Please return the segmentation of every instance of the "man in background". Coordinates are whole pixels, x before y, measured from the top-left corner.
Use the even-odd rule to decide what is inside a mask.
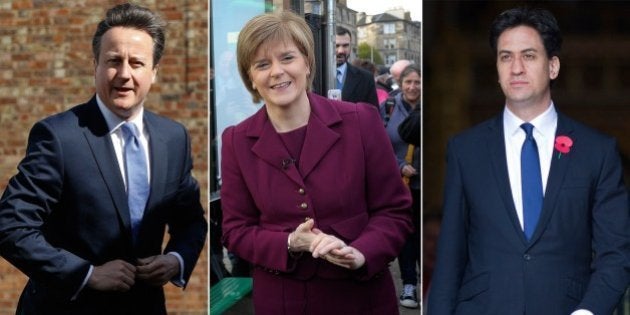
[[[342,100],[350,102],[363,102],[372,104],[377,107],[379,104],[376,91],[374,75],[364,70],[351,65],[349,61],[352,49],[352,39],[350,31],[338,25],[336,35],[336,61],[337,65],[336,82],[336,88],[342,90]]]

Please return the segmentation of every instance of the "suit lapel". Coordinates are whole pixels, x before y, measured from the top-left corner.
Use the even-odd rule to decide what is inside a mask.
[[[83,128],[83,134],[90,148],[92,156],[95,160],[98,166],[101,175],[107,187],[108,192],[114,203],[118,216],[119,221],[125,231],[130,231],[130,216],[127,201],[124,183],[121,175],[116,156],[106,122],[99,109],[95,97],[88,103],[86,111],[80,118],[81,124]]]
[[[154,121],[153,116],[145,110],[144,119],[144,123],[149,135],[149,143],[151,176],[150,193],[144,215],[153,209],[160,196],[164,196],[165,185],[167,172],[163,171],[168,169],[168,158],[161,157],[168,152],[168,147],[166,135],[164,135]]]
[[[312,93],[309,97],[311,105],[311,113],[303,146],[300,158],[300,163],[299,165],[302,176],[306,178],[316,166],[317,164],[340,138],[339,134],[329,127],[341,121],[341,117],[327,99],[318,97]]]
[[[527,240],[526,240],[519,221],[514,204],[514,201],[509,180],[509,176],[507,168],[507,161],[505,148],[505,144],[502,115],[499,115],[495,121],[490,124],[489,131],[486,141],[489,147],[491,162],[497,183],[504,205],[504,209],[506,209],[514,230],[523,244],[527,244]]]
[[[329,127],[341,121],[341,117],[328,100],[315,94],[309,93],[308,97],[311,105],[311,112],[301,153],[298,160],[299,170],[293,165],[284,168],[281,162],[290,156],[282,141],[269,120],[264,107],[256,113],[247,131],[247,137],[258,138],[252,148],[253,153],[273,167],[287,174],[290,179],[300,185],[304,185],[303,180],[311,173],[318,163],[338,140],[341,136]]]
[[[252,152],[271,166],[285,173],[288,177],[299,185],[303,185],[302,178],[294,164],[285,164],[284,161],[290,158],[290,154],[284,146],[280,137],[269,120],[266,111],[266,107],[264,107],[256,113],[251,125],[248,127],[247,134],[249,137],[258,139],[252,147]]]
[[[346,76],[343,87],[342,94],[342,98],[343,100],[352,99],[354,95],[354,91],[356,86],[358,82],[356,79],[356,69],[348,63],[347,62]]]
[[[555,209],[558,195],[568,169],[572,161],[570,153],[562,154],[559,158],[558,151],[554,149],[551,162],[545,195],[543,201],[543,206],[540,218],[535,231],[532,237],[532,245],[541,236]],[[556,137],[562,135],[568,136],[572,138],[573,128],[568,119],[558,112],[558,124],[556,132]]]

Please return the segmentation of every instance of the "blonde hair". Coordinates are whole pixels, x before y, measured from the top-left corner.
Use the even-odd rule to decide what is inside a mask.
[[[311,30],[304,18],[290,11],[277,11],[277,12],[261,14],[248,21],[240,32],[238,37],[237,48],[237,62],[239,73],[245,86],[252,96],[254,102],[257,103],[261,101],[262,97],[253,87],[249,74],[255,55],[260,46],[278,41],[285,42],[292,41],[306,59],[310,72],[307,78],[307,92],[310,92],[315,73],[314,41]]]

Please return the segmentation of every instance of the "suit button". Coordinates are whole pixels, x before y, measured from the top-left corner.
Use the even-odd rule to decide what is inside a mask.
[[[305,202],[304,202],[300,204],[300,208],[305,209],[309,208],[308,207],[307,203]]]
[[[524,260],[529,261],[531,260],[531,256],[528,254],[524,254],[523,256]]]
[[[299,188],[298,192],[300,195],[304,195],[305,194],[305,190],[303,188]]]

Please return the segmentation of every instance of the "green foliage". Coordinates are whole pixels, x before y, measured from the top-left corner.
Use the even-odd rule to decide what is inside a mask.
[[[362,43],[358,45],[357,56],[359,58],[368,60],[372,61],[375,65],[383,65],[384,63],[383,58],[379,52],[375,47],[374,49],[367,43]]]

